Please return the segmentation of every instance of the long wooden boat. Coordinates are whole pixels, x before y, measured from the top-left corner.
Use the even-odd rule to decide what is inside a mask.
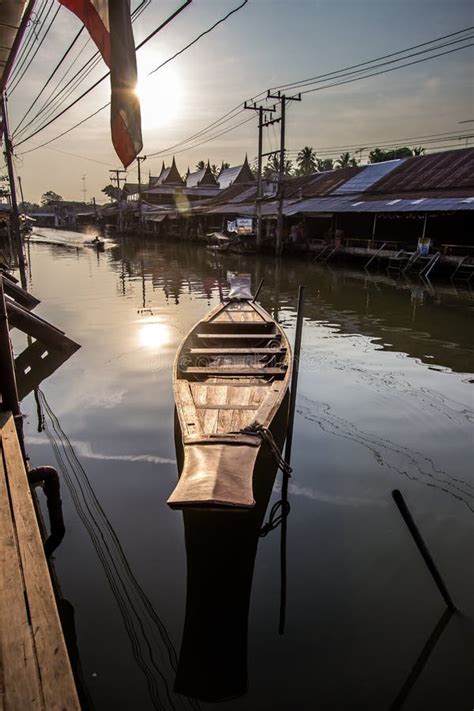
[[[281,328],[261,306],[254,302],[250,295],[246,298],[231,299],[217,306],[189,332],[178,351],[174,368],[174,393],[184,446],[184,464],[178,484],[168,500],[169,505],[176,508],[191,506],[223,506],[252,507],[255,503],[253,492],[253,471],[262,441],[258,428],[268,429],[279,408],[287,391],[291,374],[291,350],[287,337]]]

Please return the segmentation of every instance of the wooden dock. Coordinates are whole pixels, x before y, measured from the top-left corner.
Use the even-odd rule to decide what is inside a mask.
[[[80,709],[77,693],[59,617],[47,562],[44,553],[42,540],[13,417],[10,412],[0,412],[0,567],[0,711],[75,711]]]

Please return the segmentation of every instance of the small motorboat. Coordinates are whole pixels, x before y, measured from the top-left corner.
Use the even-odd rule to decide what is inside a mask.
[[[85,240],[83,244],[90,247],[93,247],[99,251],[104,251],[105,247],[105,242],[98,237],[93,238],[95,239],[89,240]]]
[[[218,506],[252,508],[255,504],[253,489],[253,472],[258,453],[288,389],[292,367],[291,348],[284,331],[259,304],[254,301],[248,285],[241,279],[233,279],[229,297],[213,309],[193,327],[180,346],[174,365],[174,395],[182,434],[184,461],[178,484],[168,500],[168,504],[173,508]]]

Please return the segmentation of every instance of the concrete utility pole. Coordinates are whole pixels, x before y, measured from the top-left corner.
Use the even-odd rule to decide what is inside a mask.
[[[20,280],[22,288],[26,289],[27,285],[26,280],[25,262],[17,201],[12,156],[13,150],[9,130],[7,107],[5,94],[2,94],[1,103],[3,122],[3,130],[5,146],[5,157],[7,165],[8,174],[10,189],[10,195],[12,211],[11,216],[11,230],[13,233],[14,242],[16,251],[20,275]]]
[[[283,212],[284,182],[285,160],[285,141],[286,119],[286,101],[301,101],[301,94],[289,97],[278,91],[276,95],[272,95],[269,90],[266,97],[280,101],[281,112],[280,154],[279,177],[279,205],[278,212],[277,235],[276,252],[277,256],[281,256],[283,245]]]
[[[140,235],[143,235],[143,225],[142,204],[142,198],[141,175],[141,162],[146,160],[147,156],[137,156],[138,173],[139,195],[139,217]]]
[[[114,179],[111,174],[111,180],[116,180],[117,184],[118,193],[117,194],[118,216],[118,223],[119,233],[122,234],[123,230],[122,210],[122,206],[120,180],[120,174],[128,172],[123,169],[110,169],[110,173],[116,174]]]
[[[82,177],[83,188],[82,189],[83,195],[83,199],[84,205],[86,202],[87,193],[86,188],[86,174],[83,174]]]
[[[256,210],[257,218],[257,248],[261,248],[263,239],[262,238],[261,199],[262,201],[262,157],[263,135],[263,128],[281,120],[279,119],[267,122],[265,115],[267,113],[272,113],[277,110],[275,106],[268,108],[261,105],[259,107],[254,101],[253,105],[248,105],[246,101],[244,104],[244,109],[257,111],[259,118],[258,127],[259,131],[258,136],[258,157],[257,180]]]

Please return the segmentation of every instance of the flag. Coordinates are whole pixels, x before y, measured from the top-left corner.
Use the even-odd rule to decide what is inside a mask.
[[[84,24],[110,70],[111,86],[111,127],[112,141],[116,151],[125,168],[130,165],[142,149],[141,120],[139,99],[135,92],[137,77],[135,49],[131,20],[130,0],[60,0],[58,1],[76,15]]]

